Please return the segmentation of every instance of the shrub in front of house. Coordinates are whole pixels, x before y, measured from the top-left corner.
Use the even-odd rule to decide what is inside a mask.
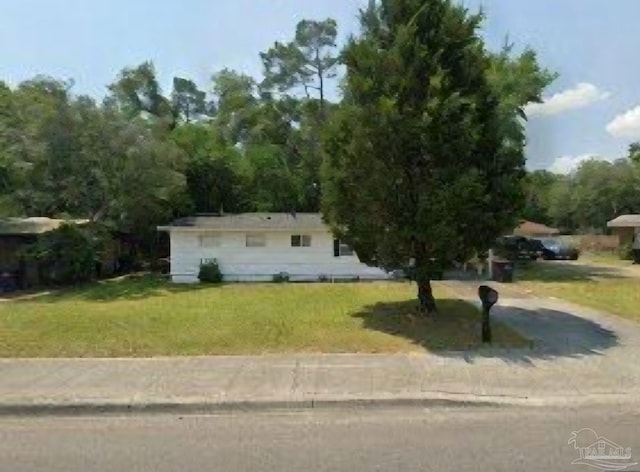
[[[631,243],[624,243],[626,244],[621,244],[618,250],[618,255],[621,260],[629,261],[633,260],[633,247]]]
[[[290,281],[290,277],[288,273],[284,272],[280,272],[282,273],[275,274],[273,277],[272,281],[275,283],[287,283]]]
[[[209,262],[204,264],[201,264],[199,273],[198,278],[202,283],[217,284],[222,283],[224,277],[217,262]]]

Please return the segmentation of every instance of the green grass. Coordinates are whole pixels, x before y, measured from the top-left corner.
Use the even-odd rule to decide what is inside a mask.
[[[600,253],[585,253],[580,256],[581,260],[585,262],[596,264],[603,264],[608,265],[619,266],[623,267],[632,265],[631,261],[627,260],[622,260],[617,254],[613,253],[602,252]]]
[[[449,297],[443,290],[436,290],[440,305],[440,314],[431,320],[416,314],[415,287],[403,283],[226,285],[215,287],[183,287],[171,285],[153,276],[110,281],[25,300],[0,302],[0,357],[131,357],[169,355],[228,355],[292,352],[351,352],[374,353],[472,349],[479,347],[480,317],[475,307]],[[527,345],[527,341],[505,326],[495,324],[494,331],[495,344],[504,347]]]
[[[525,286],[537,295],[542,295],[564,299],[574,303],[590,307],[636,321],[640,321],[640,279],[622,279],[620,280],[600,280],[572,282],[557,282],[552,284],[537,282],[527,282]]]
[[[595,266],[574,266],[561,263],[546,262],[532,264],[525,268],[521,268],[516,272],[517,276],[516,287],[530,291],[535,295],[539,296],[559,298],[636,321],[640,321],[640,278],[624,277],[614,270]]]

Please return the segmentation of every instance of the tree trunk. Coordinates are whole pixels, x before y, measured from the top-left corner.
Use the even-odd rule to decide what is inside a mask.
[[[420,306],[420,311],[429,315],[437,313],[437,308],[435,300],[432,289],[431,282],[429,278],[418,277],[416,281],[418,285],[418,298]]]

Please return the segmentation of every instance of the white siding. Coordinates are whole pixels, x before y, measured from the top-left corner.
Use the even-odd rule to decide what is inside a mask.
[[[246,247],[246,234],[260,233],[255,231],[243,232],[219,232],[194,229],[174,229],[170,232],[171,244],[171,268],[172,280],[177,283],[196,283],[200,265],[203,259],[216,259],[227,281],[271,281],[274,275],[284,272],[288,273],[291,280],[302,280],[317,281],[321,275],[330,278],[345,278],[380,279],[387,278],[387,274],[381,269],[370,267],[360,262],[357,256],[334,257],[333,236],[328,232],[302,232],[312,237],[311,247],[291,247],[291,237],[293,233],[282,231],[265,231],[266,247]],[[219,234],[219,244],[215,247],[200,247],[201,236]]]

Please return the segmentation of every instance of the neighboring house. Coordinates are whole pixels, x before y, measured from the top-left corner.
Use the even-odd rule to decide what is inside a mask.
[[[67,221],[58,219],[52,219],[44,217],[32,217],[28,218],[0,218],[0,279],[0,291],[6,291],[11,289],[24,288],[38,283],[38,273],[37,268],[24,262],[20,256],[21,250],[37,240],[38,236],[58,228]],[[71,222],[78,223],[87,223],[85,220]]]
[[[518,227],[514,229],[513,234],[518,236],[531,237],[549,237],[556,236],[560,234],[559,230],[555,228],[549,227],[543,224],[527,221],[523,221]]]
[[[217,216],[197,216],[176,220],[170,226],[158,227],[159,231],[169,232],[170,238],[171,279],[177,283],[197,283],[200,265],[212,261],[218,262],[226,281],[271,281],[276,274],[287,273],[292,281],[316,281],[322,279],[384,279],[389,277],[385,271],[362,263],[350,247],[335,239],[319,214],[252,213],[248,214]]]
[[[622,215],[608,222],[607,226],[613,230],[619,237],[621,245],[628,244],[633,244],[634,241],[634,237],[640,237],[640,214],[629,214],[627,215]]]

